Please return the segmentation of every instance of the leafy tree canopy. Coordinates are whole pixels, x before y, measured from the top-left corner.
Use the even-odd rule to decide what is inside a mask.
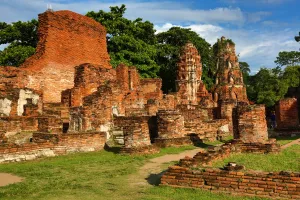
[[[107,37],[108,51],[111,57],[111,63],[115,68],[118,64],[123,63],[132,66],[136,66],[141,76],[147,78],[156,77],[159,70],[159,67],[155,61],[156,53],[156,41],[154,25],[148,21],[142,21],[141,17],[132,21],[123,17],[126,10],[126,5],[111,7],[110,8],[110,12],[106,12],[102,10],[95,12],[91,11],[85,15],[94,19],[103,25],[107,28]]]
[[[0,65],[14,66],[18,66],[24,62],[26,58],[34,54],[36,46],[38,41],[37,34],[38,21],[34,19],[33,20],[25,22],[18,21],[11,24],[8,24],[4,22],[0,22],[0,44],[10,44],[2,51],[0,51]]]
[[[279,66],[291,66],[300,65],[300,52],[298,51],[291,51],[289,52],[285,51],[281,51],[283,52],[279,52],[278,56],[275,61],[275,63]]]
[[[280,67],[272,68],[274,69],[261,68],[259,72],[255,75],[249,78],[249,84],[247,88],[248,98],[253,101],[260,103],[266,104],[267,107],[274,106],[277,101],[285,97],[289,87],[296,87],[300,86],[300,66],[288,66],[282,71]]]

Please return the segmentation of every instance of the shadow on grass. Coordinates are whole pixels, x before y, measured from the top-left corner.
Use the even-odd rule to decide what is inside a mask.
[[[117,146],[115,146],[111,147],[106,144],[105,143],[104,149],[105,151],[112,152],[115,154],[119,154],[120,152],[121,147]]]
[[[149,184],[154,186],[158,186],[160,184],[161,180],[161,178],[163,175],[167,170],[165,170],[157,174],[150,174],[146,179]]]

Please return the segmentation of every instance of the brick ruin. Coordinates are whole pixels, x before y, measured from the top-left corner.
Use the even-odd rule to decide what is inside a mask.
[[[80,150],[87,150],[90,143],[97,149],[103,148],[106,142],[113,142],[123,146],[121,153],[150,153],[157,152],[160,147],[175,146],[190,144],[207,140],[211,141],[233,135],[235,139],[245,144],[255,143],[265,145],[269,144],[264,117],[264,105],[248,105],[246,92],[239,66],[234,44],[222,36],[214,48],[218,68],[216,84],[210,94],[201,80],[202,70],[201,57],[193,44],[189,42],[183,47],[177,65],[177,92],[170,94],[163,94],[161,89],[162,79],[141,79],[137,70],[134,66],[128,66],[121,64],[114,69],[110,64],[110,60],[106,47],[106,31],[104,27],[90,18],[68,11],[48,11],[39,15],[40,25],[38,31],[39,41],[36,53],[25,61],[20,68],[10,67],[1,67],[0,88],[0,148],[14,148],[10,153],[25,156],[31,152],[43,149],[47,145],[55,152],[58,146],[67,150],[76,148],[76,144],[82,144]],[[71,138],[73,146],[65,142],[67,138]]]

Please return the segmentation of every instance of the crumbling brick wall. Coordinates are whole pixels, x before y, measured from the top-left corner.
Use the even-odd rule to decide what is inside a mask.
[[[109,61],[110,59],[107,51],[106,42],[106,31],[104,27],[92,19],[82,15],[69,11],[58,11],[54,12],[48,11],[39,15],[39,25],[38,34],[39,40],[35,54],[29,58],[21,65],[20,70],[10,70],[17,72],[14,77],[1,78],[0,82],[7,85],[11,82],[16,81],[15,86],[18,88],[23,88],[25,87],[43,91],[45,102],[60,102],[60,95],[62,91],[74,87],[74,67],[83,63],[92,63],[100,65],[106,68],[111,68]]]
[[[276,106],[276,118],[277,128],[280,129],[300,129],[299,122],[297,100],[296,98],[288,98],[280,100]]]

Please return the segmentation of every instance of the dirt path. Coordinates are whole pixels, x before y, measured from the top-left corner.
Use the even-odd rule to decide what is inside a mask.
[[[16,176],[6,173],[0,173],[0,187],[15,183],[21,182],[23,179],[20,177]]]
[[[133,186],[141,186],[141,187],[149,185],[155,185],[159,184],[160,179],[164,172],[165,171],[162,172],[164,164],[169,163],[174,161],[178,161],[183,158],[187,156],[192,157],[197,153],[204,150],[201,148],[196,148],[198,149],[188,150],[178,154],[172,154],[166,155],[148,160],[150,161],[140,168],[137,174],[134,174],[129,177],[129,183]],[[167,165],[164,166],[167,167]]]
[[[300,138],[298,139],[293,141],[282,146],[281,145],[281,149],[285,149],[295,144],[299,144],[300,146]]]

